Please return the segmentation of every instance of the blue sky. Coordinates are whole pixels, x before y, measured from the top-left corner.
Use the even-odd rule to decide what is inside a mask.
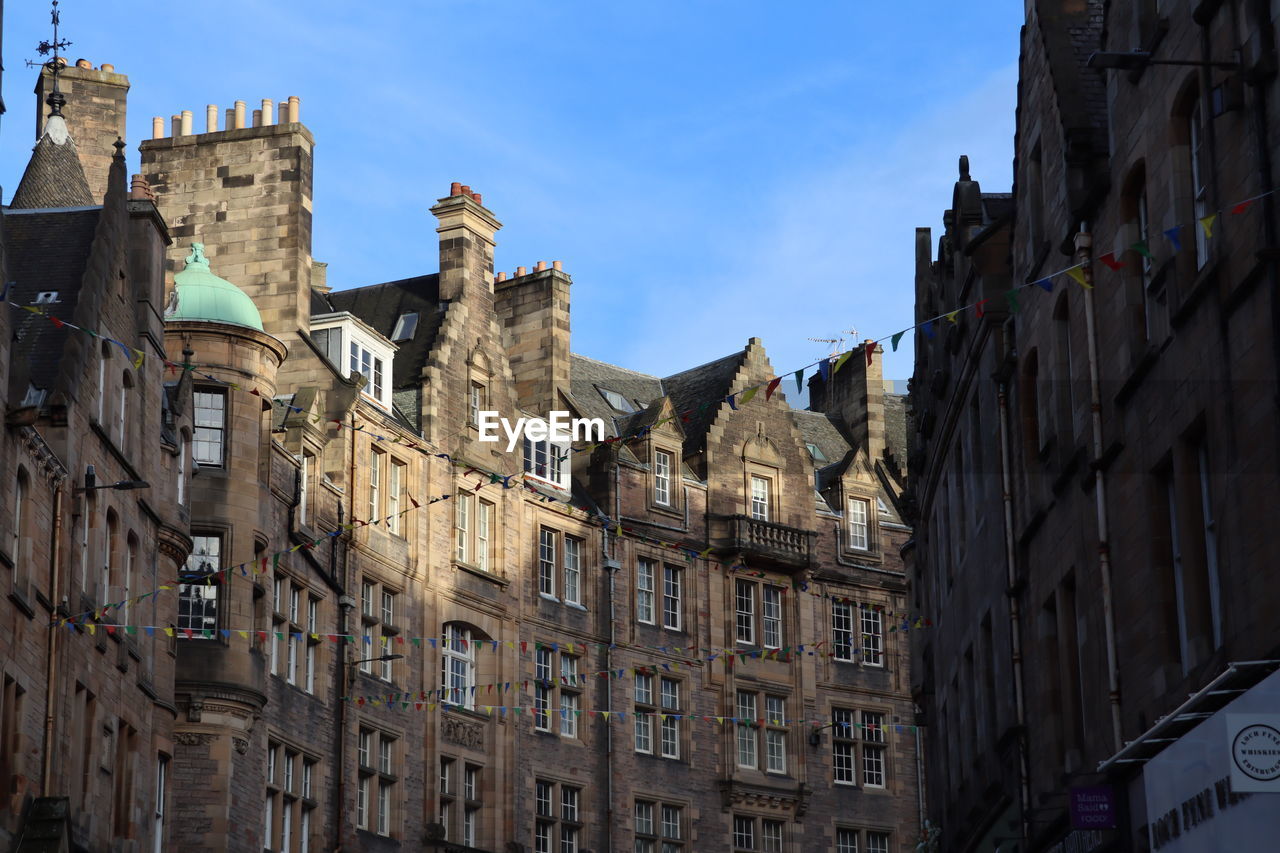
[[[634,3],[551,0],[387,0],[377,3],[223,0],[194,13],[158,0],[62,0],[62,18],[69,58],[111,63],[130,77],[128,157],[137,171],[137,142],[149,137],[151,117],[191,109],[202,129],[205,104],[300,95],[303,120],[317,136],[313,257],[329,263],[329,283],[338,289],[434,271],[438,267],[431,205],[456,179],[472,186],[501,221],[496,269],[560,259],[574,279],[572,313],[574,351],[650,373],[668,374],[726,354],[759,335],[780,374],[821,357],[828,346],[806,338],[884,337],[911,323],[915,227],[931,226],[936,237],[963,152],[986,191],[1009,190],[1021,3],[722,2],[718,0]],[[0,137],[0,178],[7,200],[17,185],[33,136],[34,44],[49,35],[46,1],[7,3],[4,33],[4,95],[8,110]],[[910,337],[886,358],[885,377],[905,379],[911,372]]]

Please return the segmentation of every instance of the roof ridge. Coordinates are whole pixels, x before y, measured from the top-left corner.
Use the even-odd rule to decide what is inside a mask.
[[[652,374],[648,374],[608,362],[597,359],[577,353],[570,352],[570,356],[614,369],[657,382],[661,383],[662,377]]]
[[[661,378],[664,382],[691,372],[703,369],[711,366],[720,364],[734,358],[744,358],[748,349],[745,347],[738,351],[706,362],[666,376]]]

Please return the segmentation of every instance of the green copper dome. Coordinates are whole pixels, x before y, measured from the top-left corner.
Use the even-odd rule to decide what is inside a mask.
[[[262,331],[263,327],[259,312],[251,298],[235,285],[211,273],[208,260],[203,254],[203,243],[193,243],[191,254],[187,256],[184,270],[175,275],[175,289],[173,302],[165,315],[165,320],[219,322],[243,326]]]

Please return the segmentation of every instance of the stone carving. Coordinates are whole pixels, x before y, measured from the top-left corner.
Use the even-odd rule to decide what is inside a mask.
[[[245,738],[233,737],[233,746],[236,752],[242,755],[246,753],[248,746],[248,742]]]
[[[187,746],[199,746],[208,745],[212,743],[217,739],[217,735],[208,733],[194,732],[175,732],[173,736],[175,743]]]
[[[465,721],[449,715],[443,715],[441,725],[441,734],[444,740],[465,748],[483,750],[483,729],[482,725]]]
[[[202,700],[193,698],[188,702],[187,711],[187,718],[189,722],[201,722],[201,717],[204,705]]]

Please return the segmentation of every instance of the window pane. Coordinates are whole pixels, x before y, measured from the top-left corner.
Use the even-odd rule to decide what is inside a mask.
[[[637,562],[637,588],[636,596],[637,620],[643,623],[654,624],[655,565],[653,561],[641,558]]]
[[[581,541],[566,536],[564,540],[564,602],[580,603],[580,581],[581,567],[580,563]]]
[[[845,661],[854,661],[852,608],[848,602],[833,602],[832,609],[833,639],[834,656],[836,660]]]
[[[739,643],[753,644],[755,640],[755,608],[754,599],[755,583],[738,579],[735,584],[736,620],[736,638]]]
[[[681,630],[681,595],[682,575],[680,569],[670,566],[664,566],[663,627],[673,630]]]
[[[782,590],[778,587],[765,585],[762,589],[763,596],[762,603],[763,646],[767,648],[780,648],[782,644]]]

